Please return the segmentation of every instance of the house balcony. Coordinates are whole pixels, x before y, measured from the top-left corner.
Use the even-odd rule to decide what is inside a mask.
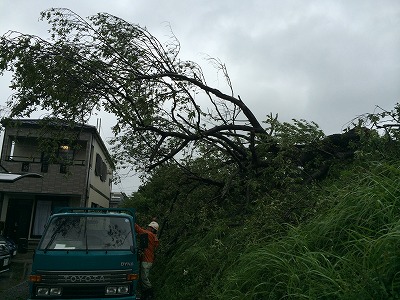
[[[14,156],[8,155],[5,160],[4,166],[7,165],[11,167],[13,172],[34,172],[47,173],[50,165],[48,161],[45,161],[40,157]],[[73,166],[85,166],[86,160],[82,159],[74,160],[70,161],[66,164],[58,163],[60,167],[60,173],[67,173],[68,167]],[[38,170],[38,165],[40,165],[40,170]],[[7,170],[12,171],[10,170],[6,167]]]

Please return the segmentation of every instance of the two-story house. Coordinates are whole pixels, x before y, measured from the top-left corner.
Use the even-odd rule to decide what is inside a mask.
[[[114,166],[106,147],[95,126],[85,125],[65,126],[58,124],[52,124],[42,127],[42,120],[32,119],[6,120],[1,123],[5,128],[2,147],[0,163],[8,172],[31,172],[41,174],[42,178],[34,178],[26,177],[12,183],[0,182],[0,231],[16,240],[22,238],[30,240],[39,239],[43,231],[46,222],[51,213],[59,207],[67,206],[74,207],[109,207]],[[69,139],[59,139],[61,130],[64,137],[68,133]]]

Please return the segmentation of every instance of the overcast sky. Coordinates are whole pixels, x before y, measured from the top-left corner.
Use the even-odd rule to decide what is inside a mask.
[[[168,23],[181,44],[181,58],[196,61],[205,68],[208,85],[223,89],[222,81],[204,58],[208,56],[217,58],[226,64],[234,87],[234,91],[253,111],[261,122],[269,113],[278,114],[281,121],[289,121],[294,118],[316,122],[326,134],[340,133],[354,117],[366,113],[373,112],[377,105],[389,110],[400,100],[400,0],[248,0],[244,1],[232,0],[81,0],[57,1],[53,0],[0,0],[0,34],[13,30],[47,37],[48,24],[39,20],[39,12],[52,7],[66,7],[85,17],[101,12],[106,12],[145,27],[161,41],[166,41],[169,33]],[[4,106],[6,100],[13,92],[8,88],[10,76],[2,76],[0,80],[0,106]],[[125,181],[117,188],[129,194],[137,188],[138,182],[133,178]],[[109,116],[102,119],[102,136],[106,141],[111,135],[109,128],[113,123]],[[91,125],[96,125],[95,119]]]

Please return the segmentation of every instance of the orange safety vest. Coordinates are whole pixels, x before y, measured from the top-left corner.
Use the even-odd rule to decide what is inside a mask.
[[[154,261],[154,254],[155,250],[159,245],[159,241],[156,235],[152,232],[148,230],[141,228],[139,225],[135,224],[135,231],[139,234],[147,234],[148,236],[148,247],[144,249],[144,252],[141,261],[146,262],[153,263]]]

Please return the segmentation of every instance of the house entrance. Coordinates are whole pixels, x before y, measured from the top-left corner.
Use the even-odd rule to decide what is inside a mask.
[[[7,213],[5,231],[6,235],[7,235],[17,242],[21,238],[28,238],[31,218],[33,200],[26,200],[10,199],[8,206]]]

